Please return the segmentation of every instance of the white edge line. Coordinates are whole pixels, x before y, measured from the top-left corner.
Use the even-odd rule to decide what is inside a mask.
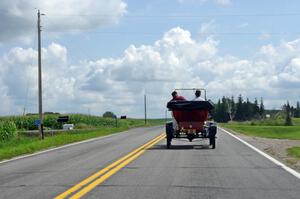
[[[217,127],[220,129],[231,136],[238,140],[255,151],[261,155],[268,159],[293,175],[299,179],[300,179],[300,173],[299,173],[293,169],[287,166],[281,162],[272,157],[264,152],[255,147],[242,139],[231,133],[224,129],[220,127]]]
[[[116,133],[114,133],[110,135],[103,136],[89,139],[77,142],[72,143],[57,147],[45,150],[44,150],[37,152],[31,154],[18,156],[14,158],[6,160],[0,161],[0,164],[6,163],[14,161],[21,159],[27,158],[29,157],[38,155],[46,153],[57,150],[69,147],[76,145],[77,145],[94,141],[110,137],[115,136],[119,133],[122,133],[120,132]],[[127,130],[128,131],[123,131],[123,133],[129,131]]]

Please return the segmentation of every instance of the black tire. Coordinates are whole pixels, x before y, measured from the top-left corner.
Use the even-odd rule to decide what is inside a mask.
[[[173,137],[173,133],[174,131],[172,122],[168,122],[167,124],[166,122],[166,147],[168,150],[171,146],[171,142]]]
[[[209,145],[213,146],[212,147],[212,149],[215,149],[216,147],[216,138],[215,137],[211,137],[209,140]]]
[[[210,126],[208,130],[209,130],[209,145],[213,147],[211,148],[214,149],[216,148],[216,138],[217,130],[217,126],[213,125],[214,126]]]
[[[167,137],[166,141],[166,145],[167,149],[170,149],[171,147],[171,139],[168,139]]]

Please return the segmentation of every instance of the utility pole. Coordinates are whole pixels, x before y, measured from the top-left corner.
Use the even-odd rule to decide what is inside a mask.
[[[144,96],[144,106],[145,120],[145,124],[147,124],[147,111],[146,98],[146,93]]]
[[[43,119],[42,102],[42,77],[41,60],[41,31],[40,18],[41,14],[39,9],[37,15],[38,18],[37,20],[38,36],[38,100],[39,118],[39,132],[42,139],[44,139],[43,124]]]

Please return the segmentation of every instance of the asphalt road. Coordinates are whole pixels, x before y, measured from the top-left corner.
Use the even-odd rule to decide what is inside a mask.
[[[275,164],[224,132],[218,131],[217,147],[215,150],[207,148],[204,141],[189,142],[185,140],[173,141],[173,149],[165,149],[165,140],[160,141],[102,183],[87,193],[83,198],[144,199],[148,198],[167,199],[204,198],[241,199],[255,198],[260,199],[266,198],[275,199],[300,199],[300,180]],[[0,198],[10,199],[25,198],[53,198],[120,158],[162,133],[164,129],[160,127],[134,129],[126,132],[88,142],[13,161],[0,164]]]

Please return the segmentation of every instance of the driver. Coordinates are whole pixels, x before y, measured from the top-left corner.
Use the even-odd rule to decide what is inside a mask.
[[[183,96],[179,96],[177,92],[178,91],[173,91],[171,95],[172,95],[172,99],[169,101],[186,101],[186,100]],[[172,119],[173,125],[173,129],[177,130],[178,129],[178,125],[176,120],[175,119],[173,115],[173,112],[172,115]]]
[[[169,101],[186,101],[186,100],[183,96],[179,96],[177,92],[178,91],[174,91],[172,92],[172,96],[173,98]]]

